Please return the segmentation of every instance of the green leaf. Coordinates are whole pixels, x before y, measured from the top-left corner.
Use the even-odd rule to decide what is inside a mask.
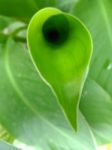
[[[0,15],[10,16],[11,17],[18,18],[24,21],[29,21],[30,19],[36,11],[44,7],[50,6],[54,6],[55,4],[55,0],[43,0],[45,1],[39,0],[9,0],[11,1],[7,0],[0,0]]]
[[[34,148],[37,150],[68,150],[72,149],[81,150],[95,150],[96,148],[94,140],[90,129],[82,114],[79,111],[78,116],[78,122],[79,126],[77,132],[74,132],[69,125],[64,116],[62,111],[57,103],[56,98],[51,89],[43,82],[38,74],[35,69],[29,57],[28,51],[23,44],[18,43],[18,44],[9,39],[5,45],[1,45],[0,50],[0,77],[1,81],[0,92],[0,121],[2,124],[8,131],[12,135],[21,142]]]
[[[78,16],[82,20],[83,20],[89,29],[92,35],[93,39],[94,47],[92,61],[91,63],[89,76],[82,95],[82,98],[80,106],[81,110],[86,117],[88,121],[91,126],[95,136],[99,144],[104,144],[112,142],[112,89],[112,26],[112,8],[111,10],[112,5],[112,1],[108,0],[102,0],[104,1],[98,0],[91,1],[87,0],[80,0],[80,1],[74,9],[74,14]]]
[[[45,8],[35,14],[29,25],[28,34],[28,42],[30,53],[33,59],[34,63],[44,79],[51,85],[55,93],[56,93],[57,99],[59,101],[60,105],[64,111],[65,115],[71,123],[72,127],[76,129],[77,127],[77,111],[80,97],[84,82],[88,72],[90,59],[91,58],[92,48],[92,43],[91,38],[87,30],[83,24],[76,18],[55,8]]]
[[[11,145],[6,143],[7,142],[0,141],[0,150],[20,150],[16,148]]]
[[[30,0],[9,0],[11,1],[5,0],[0,0],[0,14],[2,15],[14,17],[21,19],[25,21],[26,21],[34,14],[37,9],[38,11],[38,8],[35,2],[36,1]]]
[[[46,7],[56,7],[61,9],[65,11],[67,11],[74,6],[77,1],[78,0],[60,0],[62,1],[58,0],[9,0],[11,1],[7,0],[0,0],[0,15],[3,15],[12,17],[20,19],[24,21],[28,22],[35,13],[40,9]]]

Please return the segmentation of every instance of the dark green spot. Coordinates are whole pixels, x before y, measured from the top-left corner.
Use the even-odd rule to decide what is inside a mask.
[[[53,45],[57,45],[57,46],[64,43],[64,41],[65,43],[69,35],[69,23],[67,19],[64,15],[60,14],[61,15],[55,15],[47,19],[47,20],[44,24],[42,29],[43,35],[45,39],[47,42],[52,44]]]

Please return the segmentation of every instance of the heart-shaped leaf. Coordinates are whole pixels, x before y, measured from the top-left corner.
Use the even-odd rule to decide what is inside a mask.
[[[57,98],[65,114],[69,120],[73,128],[77,129],[77,110],[81,92],[83,87],[84,82],[88,72],[88,69],[91,56],[92,49],[92,45],[91,38],[87,30],[83,24],[76,18],[55,8],[45,8],[35,14],[29,25],[28,34],[28,43],[30,51],[30,53],[36,66],[38,70],[47,82],[52,86],[54,91],[55,91]]]

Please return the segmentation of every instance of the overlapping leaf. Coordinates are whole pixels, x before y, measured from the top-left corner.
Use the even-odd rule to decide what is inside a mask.
[[[95,144],[89,128],[83,116],[79,112],[78,121],[79,127],[77,132],[74,132],[68,124],[60,108],[57,103],[55,96],[52,93],[49,87],[48,88],[42,80],[41,80],[39,76],[35,70],[31,61],[30,61],[28,53],[26,49],[22,44],[16,43],[11,40],[8,40],[7,44],[1,46],[0,51],[0,71],[1,69],[0,76],[1,80],[0,93],[0,121],[4,126],[13,136],[26,144],[31,146],[38,150],[45,150],[43,149],[50,150],[52,149],[61,150],[59,149],[66,150],[74,149],[79,150],[81,149],[86,150],[95,150]]]
[[[111,10],[112,5],[112,1],[110,0],[95,0],[91,1],[87,0],[80,0],[80,1],[74,9],[73,13],[79,17],[87,26],[92,34],[94,45],[94,51],[88,79],[85,86],[83,93],[80,107],[87,119],[92,128],[97,139],[99,144],[103,144],[105,143],[112,142],[112,89],[112,26],[112,8]]]

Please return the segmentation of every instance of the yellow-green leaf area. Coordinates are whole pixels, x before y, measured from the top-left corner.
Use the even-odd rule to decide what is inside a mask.
[[[71,15],[61,11],[55,8],[45,8],[36,13],[32,19],[29,25],[28,32],[28,40],[29,50],[32,57],[33,61],[42,77],[51,87],[55,93],[58,101],[66,117],[74,129],[78,128],[77,127],[77,113],[78,105],[83,86],[88,72],[90,60],[92,52],[92,42],[91,37],[88,31],[81,21],[75,17]]]

